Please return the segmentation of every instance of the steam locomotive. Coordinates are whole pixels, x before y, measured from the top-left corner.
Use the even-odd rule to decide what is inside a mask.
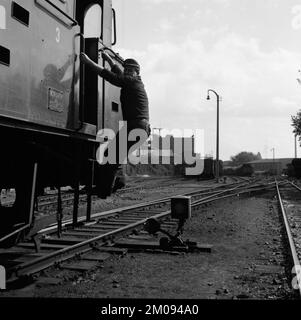
[[[119,98],[119,89],[106,82],[80,63],[79,54],[84,51],[98,64],[105,65],[99,52],[106,49],[118,65],[122,65],[122,58],[111,49],[116,42],[116,16],[111,0],[1,0],[0,5],[0,123],[1,147],[0,168],[1,172],[0,189],[15,189],[16,194],[14,205],[7,207],[2,203],[0,207],[0,242],[16,234],[30,229],[34,222],[34,201],[37,191],[47,186],[60,186],[71,185],[75,190],[75,199],[80,185],[90,185],[93,179],[95,184],[106,184],[106,180],[98,171],[102,169],[95,160],[95,155],[100,142],[96,133],[103,128],[117,129],[122,116]]]

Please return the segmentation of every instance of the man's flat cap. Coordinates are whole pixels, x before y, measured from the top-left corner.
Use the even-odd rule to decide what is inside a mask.
[[[128,66],[133,67],[134,67],[140,70],[140,66],[138,62],[136,60],[129,58],[131,59],[126,59],[124,62],[124,67]]]

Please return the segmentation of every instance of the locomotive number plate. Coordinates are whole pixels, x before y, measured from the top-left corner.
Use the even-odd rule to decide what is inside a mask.
[[[63,99],[64,95],[63,92],[57,90],[52,88],[49,88],[48,91],[48,109],[49,109],[56,112],[62,113],[64,109],[63,106]]]

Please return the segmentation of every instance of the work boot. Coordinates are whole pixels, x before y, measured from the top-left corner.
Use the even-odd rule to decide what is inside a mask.
[[[119,189],[121,189],[125,187],[126,185],[125,181],[125,177],[116,177],[115,184],[114,183],[113,193],[114,193]]]
[[[98,184],[96,184],[96,188],[93,189],[92,194],[97,195],[99,198],[104,199],[105,199],[110,196],[113,192],[114,187],[116,179],[115,173],[116,171],[107,169],[109,170],[106,173],[106,175],[103,175],[103,178],[104,179],[100,180]]]
[[[121,170],[120,168],[116,174],[115,182],[113,188],[112,192],[114,193],[119,189],[124,188],[126,184],[126,178],[124,173],[122,169]]]

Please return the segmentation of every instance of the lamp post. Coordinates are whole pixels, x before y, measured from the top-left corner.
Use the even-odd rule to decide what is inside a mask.
[[[218,184],[219,180],[219,108],[220,96],[214,90],[210,89],[209,88],[207,96],[207,100],[210,100],[210,92],[214,93],[216,95],[217,101],[217,126],[216,149],[216,181]]]

